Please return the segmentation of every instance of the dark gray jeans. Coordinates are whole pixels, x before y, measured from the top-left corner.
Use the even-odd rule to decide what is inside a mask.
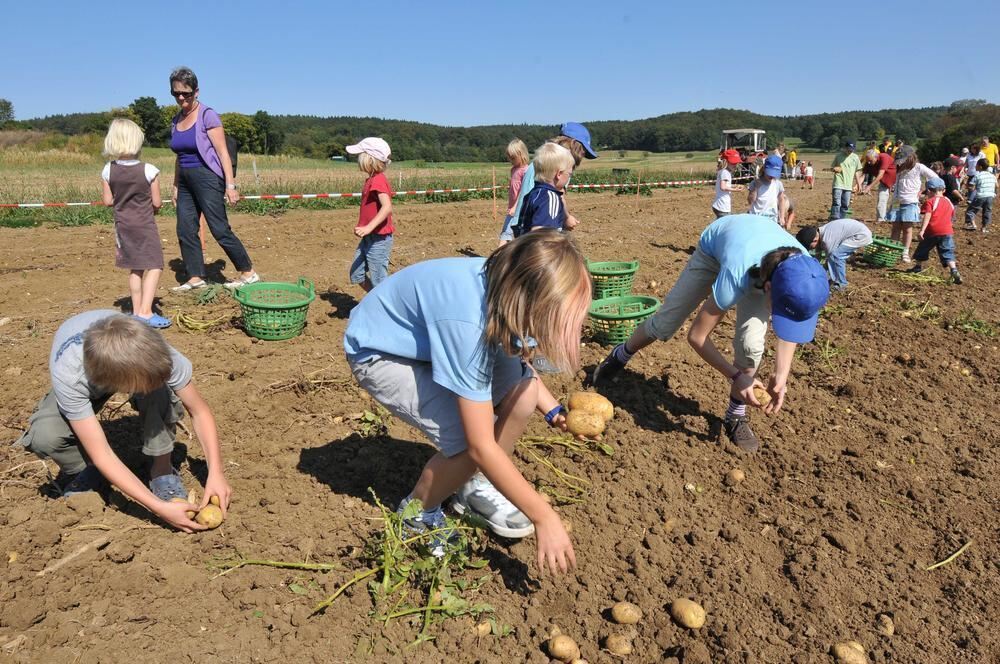
[[[225,207],[225,182],[207,167],[193,168],[180,168],[177,176],[178,188],[176,206],[178,239],[188,278],[205,276],[204,259],[198,234],[200,214],[204,214],[208,228],[229,259],[234,268],[242,273],[252,270],[252,262],[243,244],[230,227]]]
[[[65,474],[74,474],[83,470],[87,464],[82,448],[66,418],[59,412],[54,392],[50,391],[39,402],[29,421],[29,428],[16,443],[43,458],[51,458]],[[131,396],[131,404],[138,411],[143,430],[143,453],[149,456],[160,456],[174,450],[176,424],[183,416],[184,408],[176,394],[169,387],[163,386],[146,395],[136,394]],[[108,398],[104,398],[92,403],[95,414],[103,407]]]

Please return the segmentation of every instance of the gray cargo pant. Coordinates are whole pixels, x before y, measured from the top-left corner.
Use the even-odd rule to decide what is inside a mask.
[[[644,321],[646,333],[662,341],[672,337],[688,318],[712,294],[712,286],[720,271],[720,264],[697,247],[677,281],[653,316]],[[733,341],[734,365],[740,369],[758,368],[765,349],[765,338],[770,316],[768,295],[760,288],[751,288],[736,304],[736,328]]]
[[[41,458],[51,458],[64,473],[71,475],[82,471],[88,463],[84,456],[83,450],[67,419],[59,412],[54,392],[50,390],[39,402],[29,420],[29,428],[16,443],[33,452]],[[130,402],[138,412],[142,423],[143,453],[149,456],[159,456],[172,452],[175,441],[176,424],[183,416],[184,408],[176,394],[165,385],[150,393],[132,395]],[[111,396],[92,402],[95,414],[99,411]]]

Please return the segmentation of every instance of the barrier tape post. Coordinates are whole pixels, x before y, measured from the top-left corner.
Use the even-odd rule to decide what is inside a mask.
[[[495,165],[492,168],[492,177],[493,191],[492,195],[493,199],[493,221],[495,226],[497,220],[497,196],[496,192],[497,188],[496,181],[496,174]]]

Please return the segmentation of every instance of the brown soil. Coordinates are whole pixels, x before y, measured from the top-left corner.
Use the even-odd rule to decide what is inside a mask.
[[[413,622],[374,623],[370,596],[360,585],[316,618],[307,611],[358,568],[357,550],[377,526],[368,486],[390,505],[408,491],[431,450],[415,431],[391,421],[388,436],[371,442],[355,434],[351,415],[374,406],[350,378],[340,346],[347,315],[360,293],[347,283],[355,209],[330,212],[297,211],[278,218],[236,217],[234,225],[266,277],[288,281],[307,275],[319,290],[304,335],[288,342],[255,342],[230,324],[196,335],[172,327],[165,336],[194,362],[197,383],[217,415],[234,501],[228,521],[217,531],[191,536],[167,530],[116,495],[108,505],[92,496],[56,501],[41,494],[46,469],[31,456],[4,446],[0,452],[0,660],[24,662],[331,662],[548,661],[541,647],[553,624],[576,639],[589,662],[613,661],[600,647],[605,636],[620,631],[633,636],[633,662],[828,662],[832,643],[853,639],[862,643],[873,662],[996,662],[1000,641],[992,624],[999,614],[998,428],[990,410],[1000,399],[998,339],[944,326],[966,308],[997,326],[997,237],[958,233],[958,255],[966,285],[913,284],[887,279],[883,270],[851,269],[851,291],[834,297],[817,333],[819,342],[805,347],[794,368],[787,406],[778,417],[753,419],[764,449],[751,456],[716,440],[728,387],[680,338],[645,350],[608,394],[618,409],[607,435],[615,456],[553,454],[554,463],[592,482],[585,502],[560,508],[572,525],[579,571],[557,582],[535,575],[533,541],[492,541],[486,554],[493,577],[475,598],[495,606],[497,621],[515,628],[510,636],[476,638],[468,618],[446,621],[434,641],[406,650],[416,631]],[[75,311],[111,306],[126,294],[124,274],[113,269],[110,228],[0,229],[0,315],[12,318],[0,328],[4,442],[15,439],[48,384],[47,358],[54,329]],[[576,236],[594,260],[640,258],[637,293],[655,279],[659,296],[675,280],[709,217],[709,189],[659,191],[651,198],[575,195],[570,205],[583,224]],[[399,207],[394,269],[426,258],[491,251],[498,228],[488,201]],[[318,573],[247,567],[218,579],[209,564],[237,553],[258,559],[341,562],[345,571]],[[126,461],[138,467],[136,415],[127,407],[105,409],[105,425]],[[696,599],[708,612],[707,624],[696,632],[676,626],[665,607],[678,596]],[[163,289],[162,308],[205,318],[237,314],[231,299],[203,307]],[[177,459],[191,486],[206,472],[199,445],[181,432]],[[614,626],[606,611],[618,599],[642,606],[644,617],[633,629]],[[815,221],[828,203],[826,187],[797,195],[801,222]],[[37,572],[98,537],[109,542],[42,577]],[[943,314],[938,321],[902,315],[904,299],[923,305],[929,299]],[[583,374],[546,380],[558,395],[578,388]],[[530,480],[549,480],[546,471],[524,455],[518,461]],[[160,219],[168,256],[177,256],[171,218]],[[934,571],[924,571],[971,539],[974,543],[955,561]],[[607,350],[588,342],[584,362],[591,367]],[[746,481],[729,487],[724,478],[732,467],[745,471]],[[882,613],[895,623],[892,637],[875,630]],[[302,383],[305,375],[328,380],[320,386]],[[727,349],[731,323],[716,338]],[[870,197],[856,206],[870,215]]]

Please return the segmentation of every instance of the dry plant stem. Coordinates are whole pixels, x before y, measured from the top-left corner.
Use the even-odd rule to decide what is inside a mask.
[[[960,556],[973,542],[971,539],[950,556],[941,561],[929,566],[925,568],[925,571],[931,571],[950,563]]]
[[[542,457],[534,451],[531,447],[523,446],[526,451],[537,461],[551,470],[562,483],[580,493],[585,493],[586,489],[583,485],[589,484],[588,480],[573,475],[559,469],[550,461]]]
[[[349,587],[369,577],[374,575],[383,568],[379,566],[356,575],[339,587],[335,593],[322,602],[316,605],[311,613],[312,616],[324,611]]]
[[[341,565],[334,563],[302,563],[257,559],[241,559],[231,563],[222,563],[220,566],[226,569],[212,578],[218,578],[243,567],[248,566],[264,566],[283,569],[294,569],[312,571],[329,571],[341,569]]]
[[[112,534],[108,533],[97,538],[90,542],[79,547],[69,554],[65,556],[51,565],[36,573],[36,577],[41,577],[49,573],[57,571],[77,558],[91,550],[100,548],[110,542]]]

